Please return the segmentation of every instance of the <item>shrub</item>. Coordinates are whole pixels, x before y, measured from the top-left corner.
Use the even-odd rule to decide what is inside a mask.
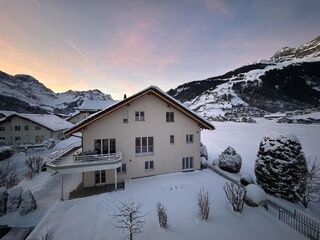
[[[160,227],[165,228],[168,226],[168,219],[165,207],[162,203],[158,202],[157,207],[157,213],[159,221]]]
[[[263,138],[260,145],[255,165],[255,171],[257,182],[266,192],[275,196],[283,198],[293,202],[300,202],[305,206],[307,205],[306,194],[308,169],[307,168],[307,163],[300,143],[296,136],[292,135],[273,134]]]
[[[36,157],[30,157],[25,161],[27,162],[25,162],[30,171],[31,175],[31,177],[36,174],[40,172],[42,166],[43,160],[43,158],[35,156]]]
[[[228,172],[235,173],[239,173],[240,169],[241,169],[242,159],[240,155],[231,147],[227,147],[219,156],[219,168]]]
[[[241,186],[234,183],[233,182],[229,184],[229,183],[226,182],[226,183],[223,189],[224,189],[226,196],[233,209],[233,211],[238,212],[242,212],[244,204],[244,200],[246,195],[246,189]]]
[[[198,211],[198,215],[200,219],[201,220],[208,220],[210,210],[210,206],[209,195],[208,191],[207,191],[202,188],[201,188],[199,192],[197,194],[197,199]]]

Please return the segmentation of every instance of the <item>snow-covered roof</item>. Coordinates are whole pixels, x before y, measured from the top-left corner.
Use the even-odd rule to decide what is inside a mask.
[[[320,112],[315,112],[311,113],[302,115],[296,115],[289,118],[291,119],[320,119]]]
[[[73,124],[53,114],[30,114],[20,113],[16,113],[7,117],[3,120],[1,121],[7,121],[14,117],[20,117],[28,120],[38,124],[50,130],[54,131],[58,131],[67,129],[72,127],[74,125]]]
[[[12,111],[0,110],[0,114],[2,114],[6,117],[12,115],[12,114],[16,114],[18,112]]]
[[[146,88],[131,96],[119,102],[115,102],[108,107],[98,112],[91,115],[85,119],[79,122],[71,128],[66,131],[64,134],[69,135],[80,130],[85,126],[93,122],[101,117],[106,115],[116,109],[117,109],[143,95],[151,91],[160,98],[164,101],[169,102],[176,108],[184,113],[191,118],[198,122],[202,128],[214,130],[215,128],[211,123],[178,101],[156,86],[151,86]]]
[[[115,101],[110,99],[111,100],[86,100],[80,105],[78,109],[81,111],[89,110],[90,111],[98,111],[106,108],[115,103]]]
[[[263,116],[266,118],[275,118],[286,117],[286,114],[284,113],[273,113],[271,114]]]

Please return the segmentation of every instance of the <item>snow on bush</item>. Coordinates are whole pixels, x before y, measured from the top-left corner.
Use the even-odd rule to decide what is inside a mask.
[[[157,213],[160,227],[165,228],[168,226],[168,219],[166,209],[164,205],[162,203],[158,202],[157,207]]]
[[[243,174],[242,176],[241,174],[240,183],[245,186],[246,186],[250,184],[253,184],[254,182],[254,181],[251,175],[249,174]]]
[[[198,216],[200,220],[208,220],[210,210],[210,206],[209,193],[208,191],[201,188],[197,194],[197,200],[198,212]]]
[[[7,210],[7,213],[14,212],[17,210],[20,204],[21,200],[21,195],[23,190],[22,187],[17,187],[19,186],[12,188],[8,190]]]
[[[1,187],[0,190],[0,217],[6,214],[7,206],[6,207],[7,203],[8,196],[7,189],[5,187]]]
[[[207,160],[208,160],[208,154],[206,146],[201,143],[200,148],[200,156],[203,157]]]
[[[207,168],[208,161],[207,161],[205,157],[200,157],[201,167],[203,168]]]
[[[36,199],[34,197],[30,191],[31,190],[27,190],[23,192],[21,197],[21,201],[18,209],[18,213],[21,215],[25,215],[30,212],[33,212],[37,207]]]
[[[293,202],[300,202],[306,206],[306,183],[307,185],[306,176],[308,171],[307,167],[307,163],[300,143],[296,136],[292,135],[272,134],[263,138],[260,145],[255,165],[255,171],[257,182],[266,192],[278,197],[286,199]]]
[[[247,192],[245,198],[245,202],[248,206],[255,207],[265,203],[267,197],[265,191],[260,187],[254,184],[250,184],[245,187]]]
[[[232,207],[234,212],[237,212],[241,213],[243,209],[245,196],[246,194],[246,189],[243,187],[239,185],[232,182],[229,184],[227,181],[225,185],[223,188],[225,192],[227,198],[229,202]]]
[[[242,158],[241,157],[233,148],[229,146],[219,155],[219,168],[228,172],[235,173],[239,173],[241,166],[242,162]]]

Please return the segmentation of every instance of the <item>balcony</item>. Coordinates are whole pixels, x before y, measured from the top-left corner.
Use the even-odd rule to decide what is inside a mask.
[[[115,169],[121,166],[122,156],[121,151],[116,153],[108,154],[103,154],[81,155],[77,155],[62,157],[55,158],[46,164],[48,169],[48,170],[61,173],[63,174],[68,173],[84,172],[93,171]]]

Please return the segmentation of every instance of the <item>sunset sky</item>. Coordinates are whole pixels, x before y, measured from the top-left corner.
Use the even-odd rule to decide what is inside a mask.
[[[157,85],[165,91],[185,82],[214,76],[251,62],[269,57],[278,49],[285,46],[295,47],[320,35],[320,1],[280,0],[225,1],[219,0],[126,0],[105,1],[73,0],[0,0],[0,70],[12,74],[22,73],[32,75],[54,91],[99,89],[117,99],[121,99],[124,93],[131,94],[150,85]]]

